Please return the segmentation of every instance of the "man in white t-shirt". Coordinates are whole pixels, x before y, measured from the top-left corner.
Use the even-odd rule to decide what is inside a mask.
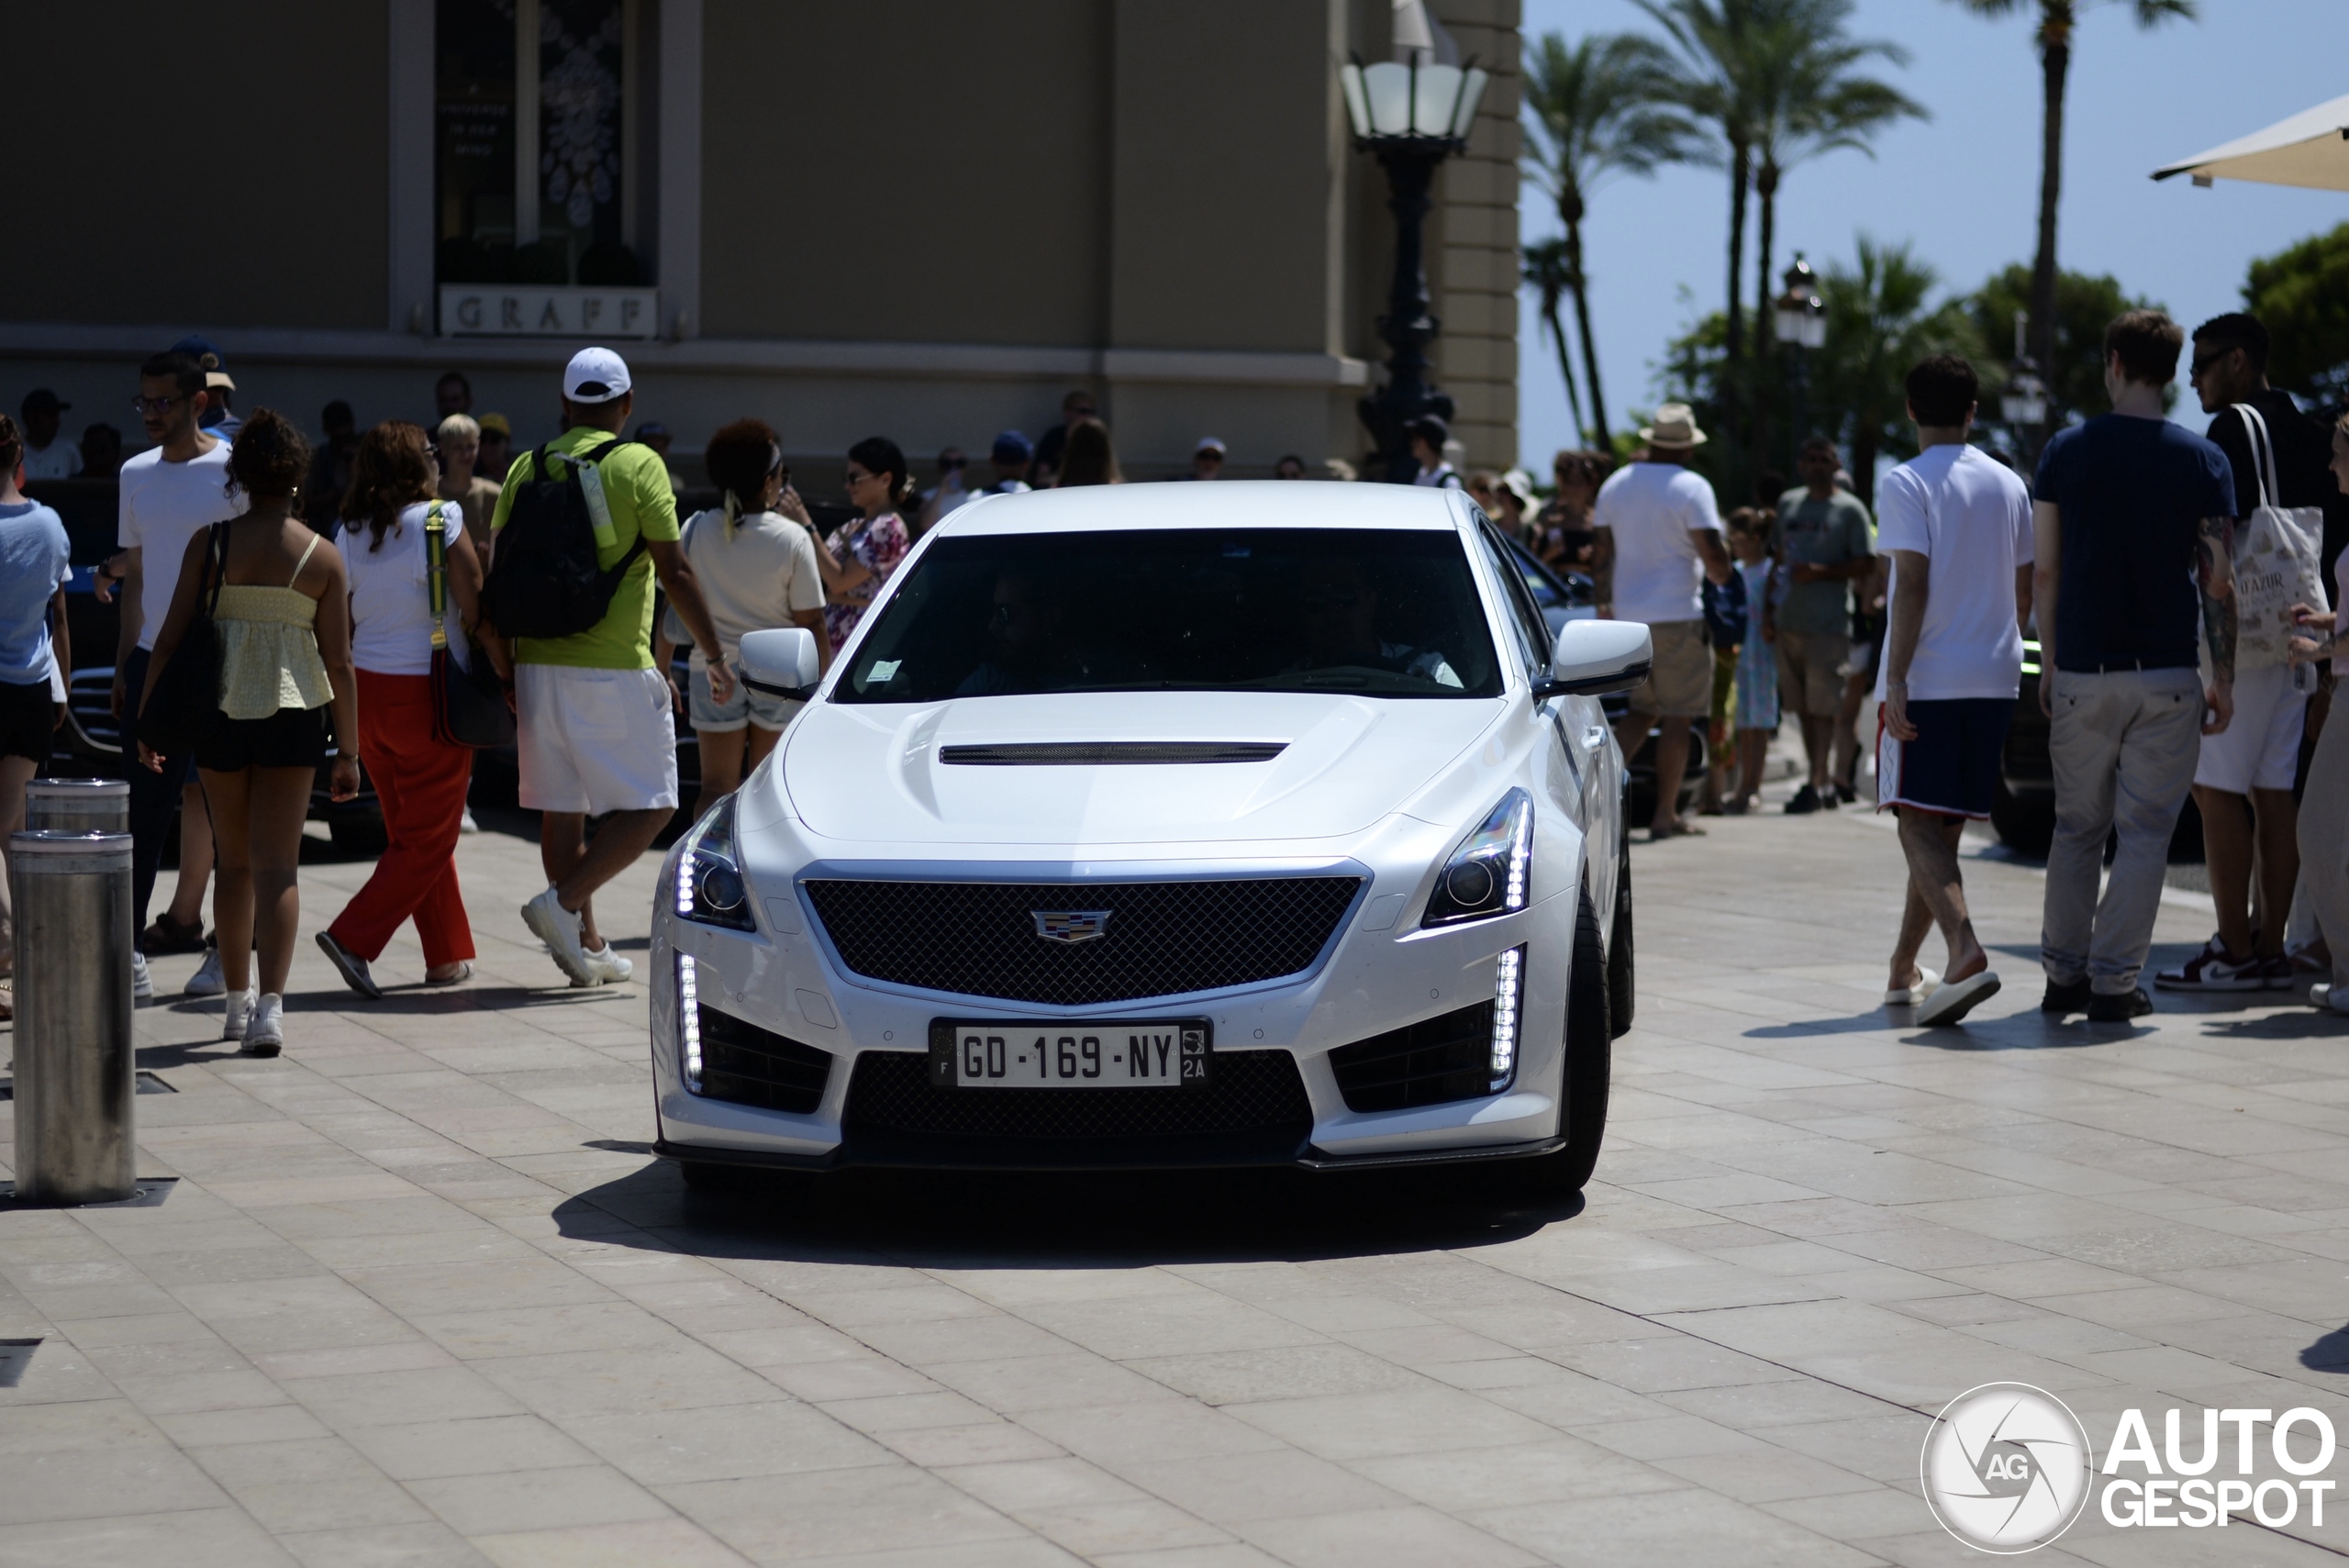
[[[2034,549],[2030,493],[2019,475],[1966,443],[1978,394],[1976,374],[1964,359],[1940,354],[1917,364],[1907,379],[1908,410],[1919,429],[1920,456],[1887,473],[1879,489],[1877,549],[1892,564],[1889,626],[1879,683],[1878,809],[1896,808],[1909,873],[1906,907],[1892,959],[1887,1005],[1917,1006],[1920,1024],[1954,1024],[2000,987],[1969,918],[1956,851],[1965,823],[1987,817],[1998,784],[2003,747],[2020,686],[2023,623],[2031,613]],[[1947,940],[1947,970],[1937,981],[1914,962],[1928,929],[1936,924]]]
[[[1686,771],[1690,724],[1710,713],[1713,661],[1706,640],[1700,582],[1726,583],[1731,571],[1710,483],[1687,467],[1696,447],[1708,439],[1686,404],[1666,403],[1640,434],[1650,449],[1645,460],[1622,467],[1601,486],[1594,508],[1596,595],[1599,617],[1646,623],[1653,638],[1653,662],[1649,679],[1630,695],[1630,710],[1615,728],[1626,762],[1635,757],[1653,728],[1656,730],[1656,800],[1651,828],[1653,840],[1702,833],[1678,813],[1678,797]]]
[[[76,444],[61,439],[61,414],[72,406],[60,400],[53,389],[39,387],[28,392],[21,403],[24,476],[28,481],[69,479],[83,473],[85,462]]]
[[[152,357],[140,369],[138,406],[151,448],[125,461],[119,473],[118,545],[127,554],[112,706],[121,720],[126,756],[135,756],[137,693],[143,691],[152,647],[169,609],[189,539],[209,525],[243,511],[245,502],[226,490],[229,444],[202,430],[198,422],[207,405],[206,373],[192,356],[174,351]],[[188,756],[164,757],[160,772],[130,767],[130,827],[134,838],[132,913],[143,949],[135,965],[137,984],[151,997],[144,960],[148,909],[173,812],[184,802],[181,854],[182,898],[200,923],[202,892],[211,862],[211,835],[200,788],[190,781]]]

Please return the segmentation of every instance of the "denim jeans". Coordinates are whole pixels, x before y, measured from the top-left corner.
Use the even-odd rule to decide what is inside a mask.
[[[129,820],[133,841],[133,928],[135,940],[146,931],[152,892],[158,877],[165,841],[191,773],[191,757],[164,758],[159,773],[139,764],[137,747],[137,712],[151,658],[149,649],[134,649],[122,666],[125,710],[121,726],[124,767],[129,783]]]

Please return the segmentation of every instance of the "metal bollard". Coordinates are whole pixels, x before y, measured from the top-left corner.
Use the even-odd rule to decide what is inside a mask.
[[[25,828],[28,830],[54,830],[81,833],[128,833],[128,784],[126,781],[101,778],[72,779],[37,778],[27,783]]]
[[[131,839],[128,833],[78,833],[44,830],[15,833],[9,840],[9,888],[15,914],[14,1114],[17,1200],[54,1204],[119,1201],[137,1195],[133,1117],[135,1088],[130,910]]]

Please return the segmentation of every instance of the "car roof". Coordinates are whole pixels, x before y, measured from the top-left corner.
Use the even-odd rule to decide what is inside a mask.
[[[1456,491],[1429,487],[1328,481],[1144,482],[1141,483],[987,495],[957,508],[930,531],[945,536],[978,536],[1042,532],[1199,528],[1357,528],[1455,531],[1464,514]]]

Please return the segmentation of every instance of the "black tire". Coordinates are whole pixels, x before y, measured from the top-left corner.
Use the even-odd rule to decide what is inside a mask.
[[[1607,968],[1611,1038],[1620,1038],[1632,1028],[1636,1006],[1633,903],[1631,888],[1631,871],[1627,837],[1621,854],[1609,940]]]
[[[357,858],[376,858],[384,853],[388,847],[387,831],[381,819],[359,817],[339,817],[328,820],[329,840],[339,852]]]
[[[1608,958],[1599,939],[1598,919],[1586,886],[1581,893],[1569,994],[1562,1077],[1564,1101],[1560,1127],[1567,1140],[1560,1151],[1502,1166],[1506,1185],[1512,1195],[1539,1202],[1560,1202],[1579,1193],[1591,1177],[1602,1143],[1611,1073],[1611,1011],[1608,989]]]
[[[2055,826],[2052,797],[2022,797],[2010,792],[2003,776],[1996,782],[1990,813],[1993,826],[2002,842],[2020,854],[2043,859],[2048,851]]]

